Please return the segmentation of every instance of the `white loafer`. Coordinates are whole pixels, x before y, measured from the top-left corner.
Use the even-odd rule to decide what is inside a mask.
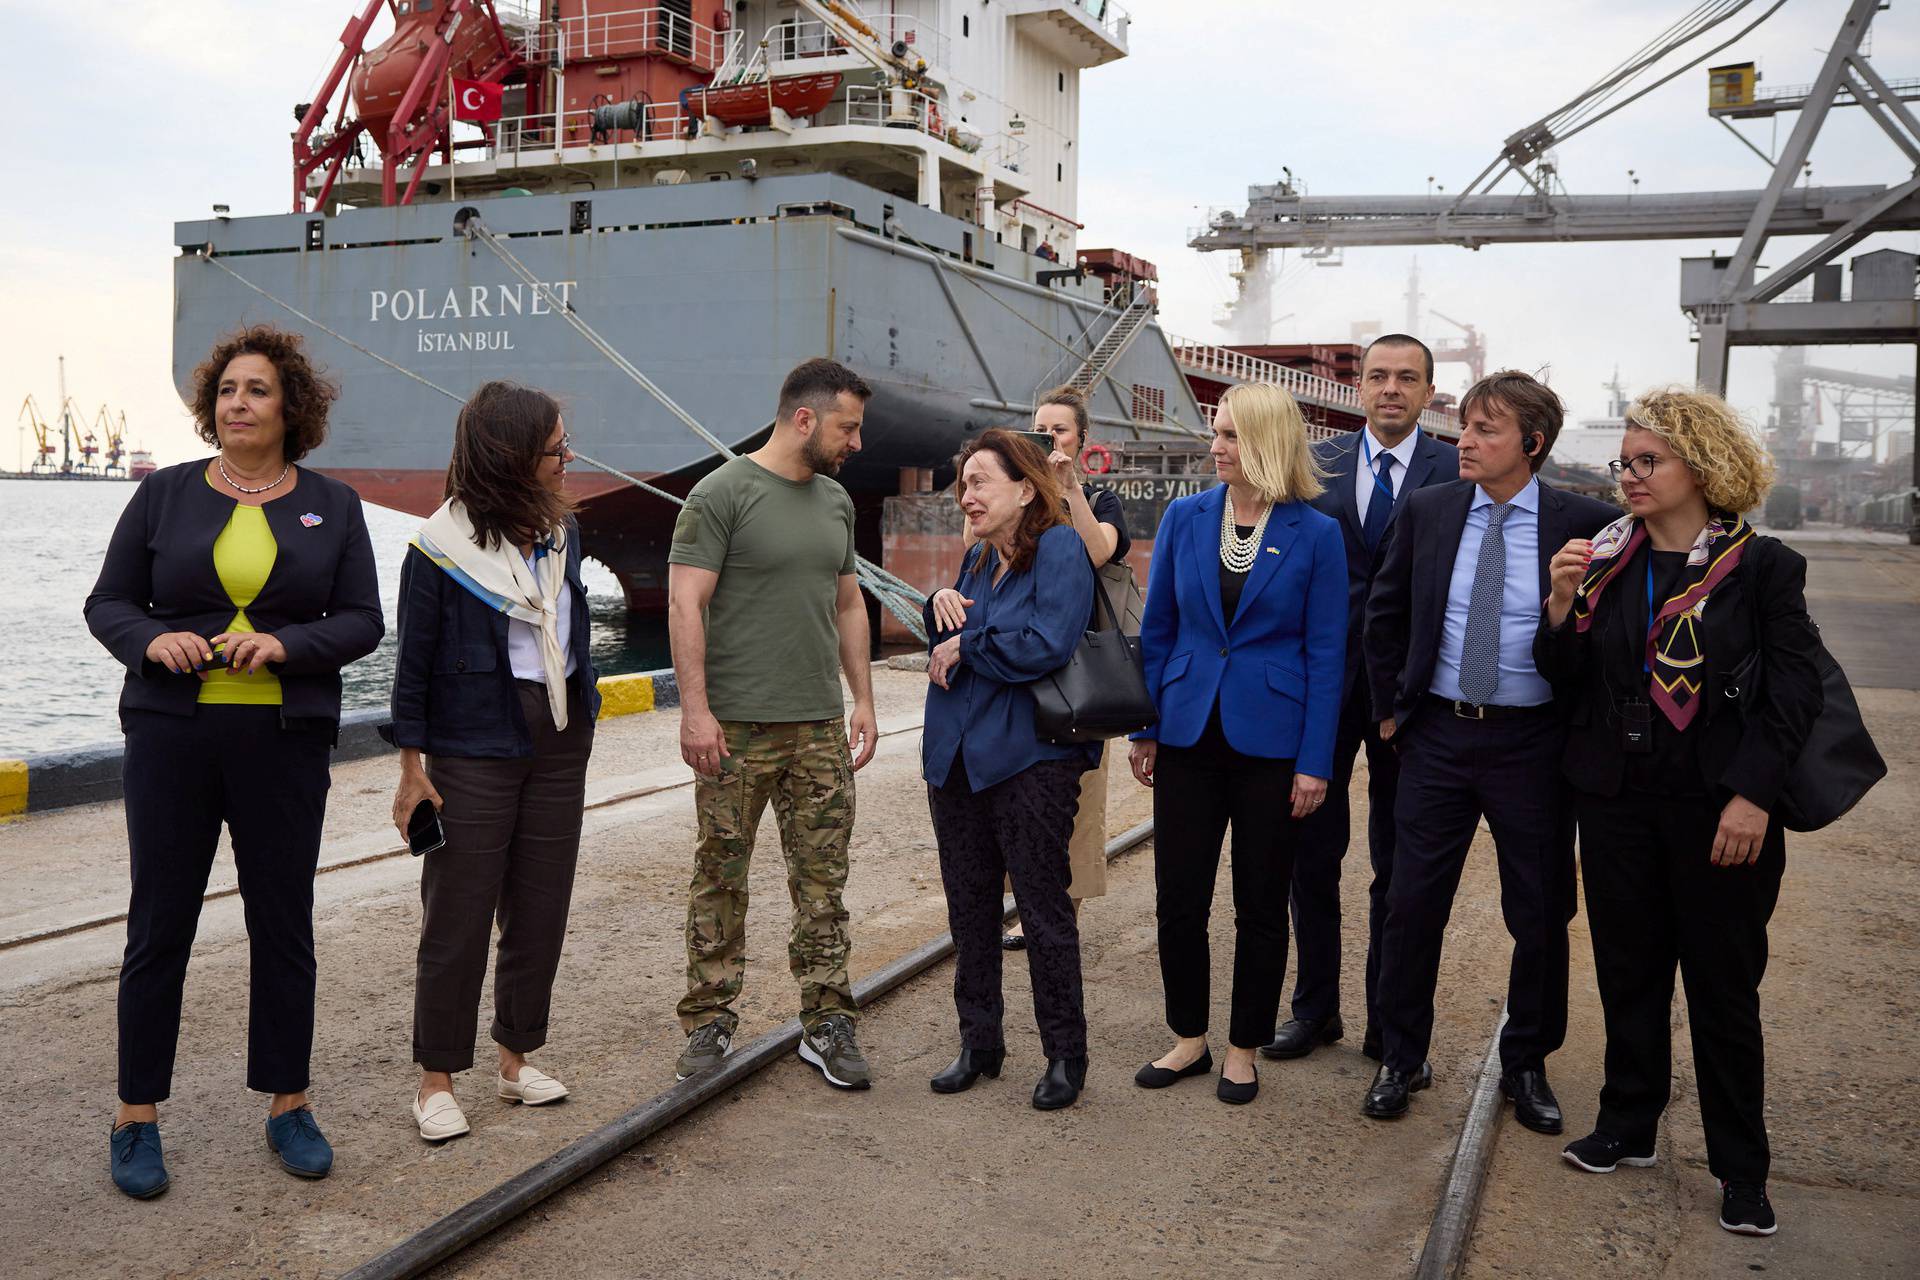
[[[569,1095],[569,1090],[560,1082],[529,1065],[522,1065],[519,1080],[509,1080],[503,1076],[497,1076],[497,1095],[503,1099],[519,1102],[528,1106],[537,1106],[559,1101]]]
[[[423,1106],[416,1091],[411,1108],[422,1138],[431,1142],[437,1142],[468,1134],[470,1130],[467,1118],[450,1092],[439,1091],[429,1095]]]

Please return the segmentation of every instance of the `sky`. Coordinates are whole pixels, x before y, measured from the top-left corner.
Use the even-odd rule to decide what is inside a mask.
[[[1224,340],[1214,321],[1233,291],[1228,258],[1185,247],[1210,209],[1244,207],[1246,186],[1278,180],[1285,165],[1311,194],[1421,194],[1430,180],[1457,191],[1495,156],[1505,136],[1558,107],[1690,8],[1686,0],[1419,1],[1133,0],[1130,56],[1083,77],[1081,245],[1121,247],[1159,264],[1164,327],[1195,339]],[[310,97],[330,63],[354,0],[116,0],[109,23],[98,6],[0,0],[0,17],[20,58],[0,93],[13,127],[8,180],[0,188],[0,396],[14,409],[29,392],[46,408],[56,402],[56,357],[66,354],[68,389],[89,414],[102,402],[126,413],[131,435],[166,463],[199,451],[171,381],[172,224],[225,202],[235,215],[279,213],[289,208],[291,105]],[[1408,270],[1417,253],[1425,302],[1422,337],[1453,333],[1431,309],[1479,326],[1495,366],[1545,372],[1579,418],[1603,413],[1615,365],[1630,389],[1693,380],[1694,352],[1678,302],[1678,259],[1736,247],[1728,241],[1348,250],[1337,268],[1286,262],[1273,341],[1345,342],[1354,321],[1403,324]],[[1574,193],[1625,193],[1632,168],[1644,193],[1760,187],[1768,169],[1705,114],[1705,68],[1689,73],[1559,148],[1563,180]],[[1757,61],[1767,85],[1811,81],[1845,6],[1838,0],[1789,0],[1777,15],[1712,62]],[[1832,113],[1812,156],[1815,184],[1898,182],[1911,167],[1858,108]],[[1920,74],[1920,0],[1894,0],[1875,22],[1872,60],[1888,79]],[[1766,417],[1772,352],[1736,349],[1729,397],[1758,420]],[[1913,347],[1821,350],[1821,364],[1911,375]],[[1889,245],[1920,252],[1920,232],[1877,237],[1854,254]],[[1769,123],[1738,125],[1764,150],[1773,145]],[[0,435],[0,469],[18,465],[19,444]],[[1462,390],[1465,368],[1441,366],[1441,389]],[[1776,239],[1762,263],[1783,263],[1799,246]]]

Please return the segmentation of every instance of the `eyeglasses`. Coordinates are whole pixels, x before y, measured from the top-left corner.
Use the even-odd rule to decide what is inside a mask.
[[[554,458],[563,460],[571,451],[571,435],[563,432],[562,440],[558,448],[544,450],[537,456]]]
[[[1610,460],[1607,465],[1613,479],[1617,482],[1622,478],[1623,473],[1629,473],[1635,478],[1644,480],[1650,478],[1657,466],[1671,459],[1649,453],[1645,453],[1629,459],[1618,459]]]

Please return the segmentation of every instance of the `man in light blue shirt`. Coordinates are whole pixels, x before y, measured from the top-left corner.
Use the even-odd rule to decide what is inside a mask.
[[[1551,701],[1551,689],[1535,668],[1531,646],[1539,623],[1543,597],[1538,586],[1540,484],[1530,475],[1524,487],[1508,500],[1513,509],[1504,519],[1505,575],[1498,622],[1499,645],[1495,695],[1489,701],[1500,706],[1538,706]],[[1461,664],[1474,579],[1494,500],[1484,487],[1477,486],[1462,532],[1448,591],[1446,612],[1430,691],[1448,701],[1476,701],[1465,696],[1460,686]]]

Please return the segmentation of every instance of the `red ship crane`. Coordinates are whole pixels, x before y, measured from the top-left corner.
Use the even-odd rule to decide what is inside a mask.
[[[307,176],[322,169],[326,177],[313,203],[322,209],[344,165],[354,154],[363,134],[373,138],[383,157],[383,204],[410,204],[419,188],[429,154],[438,147],[451,159],[452,145],[447,91],[450,77],[502,85],[526,64],[501,24],[490,0],[370,0],[358,16],[350,19],[340,39],[342,48],[314,101],[296,108],[299,125],[293,136],[294,212],[305,212]],[[391,8],[396,25],[393,35],[369,51],[364,42],[382,5]],[[336,95],[341,99],[331,129],[323,129]],[[412,170],[403,193],[399,186],[400,174],[411,163]],[[356,110],[350,119],[347,110],[349,96]],[[349,93],[340,92],[352,73]]]

